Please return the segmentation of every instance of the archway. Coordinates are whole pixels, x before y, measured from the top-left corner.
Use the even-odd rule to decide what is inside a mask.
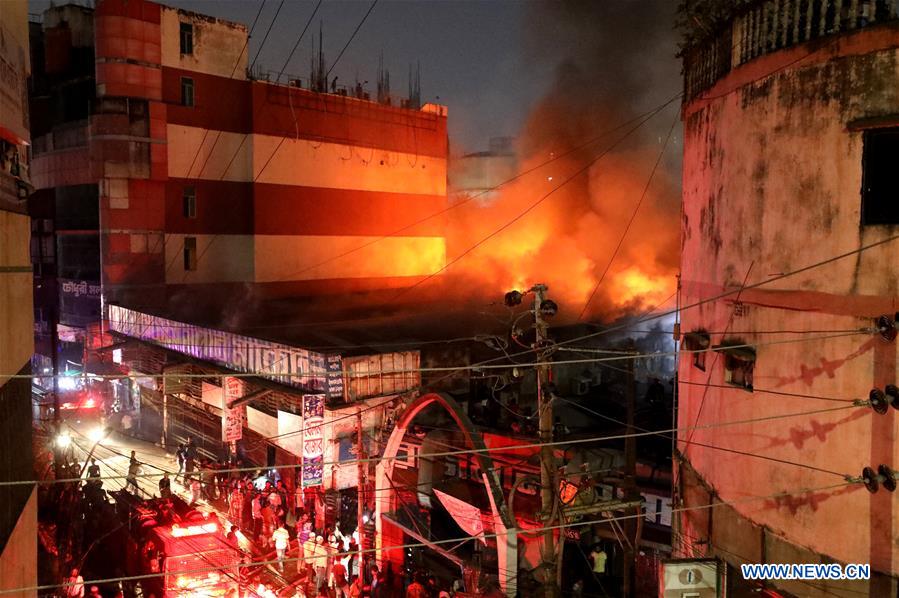
[[[382,457],[376,468],[376,486],[379,490],[376,494],[377,556],[379,562],[392,561],[402,563],[403,550],[389,550],[391,546],[397,546],[403,544],[403,532],[383,520],[382,514],[394,512],[397,507],[398,497],[395,491],[386,489],[390,488],[396,458],[407,429],[418,414],[433,404],[438,404],[450,415],[462,433],[468,447],[473,450],[472,457],[477,461],[491,507],[497,548],[499,582],[504,595],[515,596],[517,591],[517,533],[514,522],[509,515],[499,478],[481,435],[456,401],[444,393],[429,393],[414,399],[399,418],[386,444]]]

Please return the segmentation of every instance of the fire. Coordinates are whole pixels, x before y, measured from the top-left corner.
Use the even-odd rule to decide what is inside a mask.
[[[653,277],[635,268],[630,268],[618,274],[615,281],[615,294],[618,301],[622,304],[629,304],[636,300],[640,301],[648,305],[657,305],[666,300],[673,289],[673,282],[669,279],[658,277]]]
[[[510,289],[523,290],[540,281],[548,284],[551,296],[560,304],[560,319],[571,321],[579,316],[590,296],[594,295],[585,317],[616,317],[632,310],[653,306],[666,299],[674,289],[677,266],[677,238],[676,185],[667,176],[658,174],[616,255],[616,248],[646,184],[646,153],[634,150],[603,158],[582,175],[583,162],[575,157],[558,160],[501,188],[496,197],[486,204],[475,199],[452,211],[446,253],[449,261],[486,237],[480,246],[463,257],[442,276],[444,293],[459,288],[473,290],[480,298],[499,297]],[[547,160],[548,152],[523,161],[519,169],[524,172]],[[548,179],[547,171],[553,171],[553,180]],[[506,224],[500,233],[490,236]]]

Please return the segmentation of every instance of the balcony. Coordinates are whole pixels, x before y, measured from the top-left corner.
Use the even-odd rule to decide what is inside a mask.
[[[681,54],[684,61],[684,101],[688,102],[709,88],[730,71],[758,57],[796,45],[899,19],[899,4],[891,0],[747,0],[741,3],[730,0],[708,0],[694,3],[679,15],[685,37]]]

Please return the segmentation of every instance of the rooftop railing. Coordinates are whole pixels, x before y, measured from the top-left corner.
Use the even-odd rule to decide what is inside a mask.
[[[721,26],[687,45],[683,50],[684,68],[685,101],[689,101],[710,87],[731,70],[756,58],[776,51],[813,40],[834,36],[850,31],[899,19],[899,0],[757,0],[743,3]]]

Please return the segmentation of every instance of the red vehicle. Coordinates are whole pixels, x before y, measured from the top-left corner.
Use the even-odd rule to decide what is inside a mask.
[[[139,582],[144,597],[152,594],[161,598],[214,598],[239,595],[241,554],[238,549],[228,543],[216,515],[195,510],[178,498],[141,500],[126,492],[113,492],[120,517],[130,524],[125,541],[126,563],[130,575],[147,577]]]
[[[85,389],[80,390],[60,391],[60,416],[62,420],[80,423],[100,424],[102,415],[101,410],[101,400],[92,391]]]

